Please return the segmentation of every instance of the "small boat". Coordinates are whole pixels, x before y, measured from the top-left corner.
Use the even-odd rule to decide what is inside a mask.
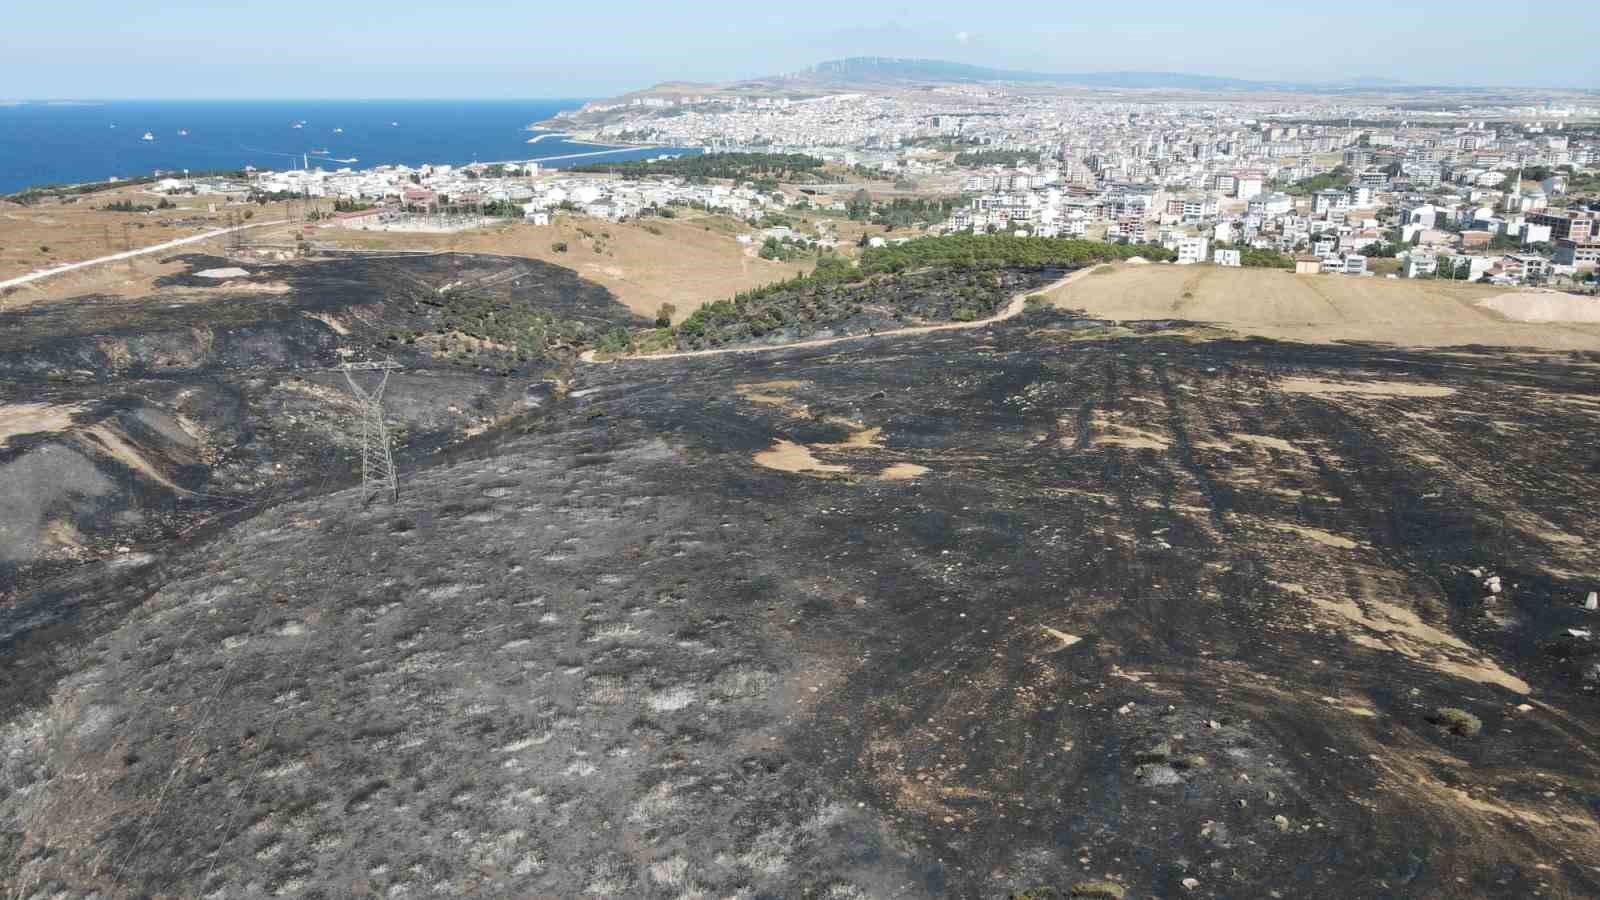
[[[155,139],[152,133],[147,131],[142,135],[142,140],[147,141],[154,141]]]
[[[321,149],[319,150],[315,150],[309,151],[313,155],[328,155],[330,151],[326,149]]]
[[[353,157],[346,159],[334,159],[333,162],[344,163],[354,163],[359,161],[358,158]]]
[[[189,132],[185,129],[181,129],[177,132],[179,136],[188,136]]]
[[[304,127],[304,121],[299,121],[292,123],[291,128],[296,129],[300,129]]]
[[[393,121],[392,123],[391,121],[391,127],[399,127],[399,123],[397,121]]]
[[[338,134],[344,133],[342,127],[336,127],[333,131],[333,133]]]

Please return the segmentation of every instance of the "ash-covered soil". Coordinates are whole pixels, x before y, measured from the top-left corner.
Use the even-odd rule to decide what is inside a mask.
[[[325,489],[349,481],[360,450],[355,401],[336,364],[391,356],[406,368],[391,378],[385,405],[402,459],[424,458],[556,392],[579,349],[598,332],[638,320],[603,289],[562,268],[531,260],[452,254],[244,265],[249,275],[220,281],[198,274],[239,265],[213,256],[183,256],[184,272],[163,279],[156,295],[138,298],[91,296],[0,312],[0,603],[38,574],[162,543],[217,518],[310,488]]]
[[[433,466],[404,468],[399,502],[359,508],[349,489],[285,502],[179,551],[84,568],[0,613],[0,653],[48,668],[23,691],[8,681],[0,746],[0,887],[17,896],[997,897],[1037,887],[1131,897],[1588,897],[1600,893],[1600,668],[1583,595],[1599,588],[1600,357],[1195,340],[1181,329],[1107,340],[1063,316],[1033,313],[990,328],[776,353],[579,367],[567,398]],[[39,628],[66,604],[80,609],[75,630]]]

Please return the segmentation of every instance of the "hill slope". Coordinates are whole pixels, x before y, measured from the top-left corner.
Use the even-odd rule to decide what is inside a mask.
[[[0,649],[36,682],[25,695],[0,678],[0,888],[9,896],[641,896],[988,897],[1109,880],[1132,897],[1214,896],[1407,896],[1594,896],[1600,890],[1595,646],[1566,632],[1593,623],[1577,604],[1600,563],[1590,524],[1600,493],[1592,426],[1600,395],[1580,360],[1161,338],[1097,340],[1094,324],[1038,313],[983,330],[758,356],[585,367],[554,412],[438,465],[404,471],[399,502],[357,508],[350,490],[294,500],[143,569],[149,582],[129,597],[115,567],[0,610]]]

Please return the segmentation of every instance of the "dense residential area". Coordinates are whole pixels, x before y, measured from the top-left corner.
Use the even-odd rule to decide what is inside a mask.
[[[582,136],[597,140],[652,141],[668,149],[652,160],[571,170],[543,169],[537,161],[242,173],[234,179],[163,178],[153,188],[164,193],[223,193],[239,198],[345,198],[337,213],[317,216],[321,227],[408,231],[465,230],[496,216],[545,227],[559,214],[625,221],[685,206],[724,212],[757,224],[792,208],[915,227],[929,233],[996,233],[1161,244],[1182,263],[1276,267],[1307,273],[1452,279],[1503,284],[1591,284],[1600,254],[1600,127],[1575,123],[1597,111],[1548,105],[1427,111],[1329,103],[1115,102],[951,86],[927,95],[854,93],[808,99],[660,97],[586,106],[578,115],[610,121]],[[750,234],[749,240],[813,238],[813,249],[832,249],[829,234],[797,235],[785,231]]]

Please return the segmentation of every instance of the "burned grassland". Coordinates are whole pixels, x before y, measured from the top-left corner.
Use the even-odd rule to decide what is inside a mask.
[[[1600,506],[1600,358],[1468,348],[1447,352],[1226,340],[1181,322],[1124,328],[1037,311],[990,327],[771,353],[579,366],[569,393],[441,463],[410,472],[398,501],[357,508],[350,490],[286,501],[150,566],[134,598],[108,570],[73,596],[122,606],[63,646],[54,680],[12,701],[0,730],[0,885],[19,895],[354,896],[431,892],[470,896],[1069,896],[1591,896],[1600,891],[1600,666],[1584,601],[1600,577],[1594,510]],[[15,606],[0,633],[28,631]]]
[[[9,585],[117,553],[117,547],[145,550],[226,514],[309,489],[323,489],[350,479],[357,456],[354,400],[336,367],[344,361],[392,358],[403,366],[387,395],[393,436],[404,460],[422,459],[557,393],[579,351],[607,328],[638,320],[604,290],[561,268],[535,261],[466,255],[415,256],[261,264],[243,270],[215,257],[183,256],[184,272],[163,278],[155,295],[136,299],[91,296],[0,311],[0,602],[14,593]]]

